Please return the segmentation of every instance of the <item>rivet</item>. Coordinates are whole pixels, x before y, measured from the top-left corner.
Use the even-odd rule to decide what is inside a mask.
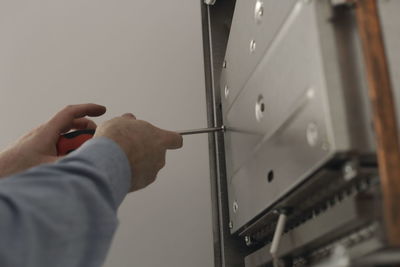
[[[224,60],[222,66],[224,69],[227,67],[227,62],[228,61]]]
[[[228,226],[230,230],[231,229],[233,228],[233,223],[234,222],[230,221]]]

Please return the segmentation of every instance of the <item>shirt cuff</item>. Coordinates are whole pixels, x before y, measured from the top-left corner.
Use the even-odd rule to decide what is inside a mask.
[[[117,143],[110,139],[105,137],[101,137],[99,138],[94,138],[86,142],[78,149],[71,154],[71,155],[75,154],[88,160],[101,172],[105,174],[110,183],[115,203],[118,207],[121,203],[126,195],[130,191],[131,185],[131,173],[130,164],[125,153]]]

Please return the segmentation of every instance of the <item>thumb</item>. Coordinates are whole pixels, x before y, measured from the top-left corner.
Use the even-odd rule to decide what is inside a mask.
[[[122,117],[136,119],[136,117],[131,113],[126,113],[122,115]]]
[[[182,147],[183,145],[183,140],[182,136],[178,133],[164,130],[164,143],[166,148],[169,149],[178,149]]]

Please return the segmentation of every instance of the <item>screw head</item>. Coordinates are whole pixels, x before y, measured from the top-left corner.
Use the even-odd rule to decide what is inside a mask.
[[[225,60],[224,59],[222,66],[225,70],[227,66],[227,61]]]
[[[228,85],[225,85],[224,89],[224,93],[226,100],[229,96],[229,89]]]
[[[231,229],[233,228],[233,223],[234,222],[230,221],[228,226],[230,230]]]
[[[348,181],[356,177],[357,175],[357,170],[356,163],[354,161],[350,161],[345,164],[343,168],[343,178],[347,181]]]
[[[244,240],[247,246],[250,246],[252,243],[251,237],[247,236],[246,237],[245,235]]]
[[[264,5],[263,1],[259,0],[257,0],[255,6],[254,13],[254,17],[257,23],[261,23],[263,15],[264,15]]]
[[[236,213],[238,209],[238,205],[237,201],[235,201],[234,200],[233,205],[232,209],[233,207],[233,212]]]
[[[249,47],[250,49],[250,53],[254,53],[256,49],[256,41],[255,40],[251,40],[250,43],[250,47]]]
[[[316,146],[318,142],[319,137],[319,133],[317,124],[315,123],[309,123],[306,130],[306,137],[308,144],[312,147]]]

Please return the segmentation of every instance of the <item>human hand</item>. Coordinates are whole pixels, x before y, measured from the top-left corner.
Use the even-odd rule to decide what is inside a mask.
[[[94,138],[99,137],[106,137],[111,139],[117,143],[126,154],[131,166],[131,177],[132,181],[131,192],[136,191],[145,187],[155,181],[158,172],[165,164],[166,151],[169,149],[177,149],[182,147],[182,138],[180,134],[160,129],[144,121],[138,120],[131,114],[124,115],[105,122],[97,128]]]
[[[82,104],[80,105],[71,105],[66,107],[60,111],[52,118],[48,121],[21,138],[13,145],[8,149],[0,153],[0,177],[3,177],[20,172],[37,165],[56,161],[60,157],[57,157],[57,143],[61,133],[65,133],[73,129],[95,129],[96,125],[93,121],[84,117],[89,116],[93,117],[103,115],[107,109],[103,106],[94,104]]]

